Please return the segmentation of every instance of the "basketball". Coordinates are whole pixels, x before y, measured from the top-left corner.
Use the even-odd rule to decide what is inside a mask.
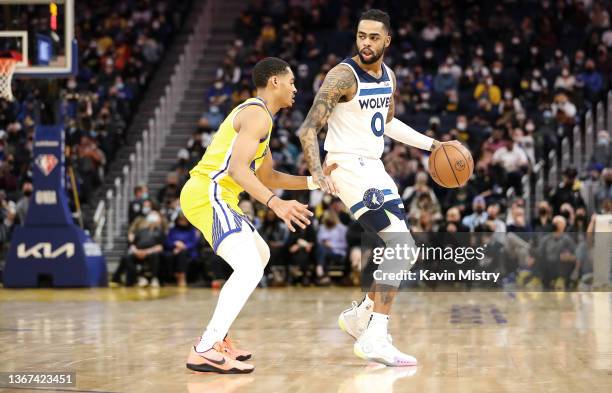
[[[470,178],[474,169],[474,165],[471,153],[467,148],[460,144],[444,143],[429,156],[429,172],[434,181],[441,186],[447,188],[456,188],[464,186]]]

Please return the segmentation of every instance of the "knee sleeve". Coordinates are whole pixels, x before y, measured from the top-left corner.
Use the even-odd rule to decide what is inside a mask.
[[[380,279],[375,278],[377,284],[382,284],[392,286],[398,288],[403,278],[402,274],[407,273],[416,261],[417,250],[415,242],[404,221],[396,217],[391,217],[391,224],[377,234],[385,244],[386,249],[391,249],[394,251],[386,253],[383,262],[378,265],[379,275]]]
[[[242,231],[231,234],[220,244],[217,250],[217,254],[223,258],[233,269],[235,274],[240,278],[241,282],[255,286],[259,283],[264,272],[265,265],[260,256],[260,251],[256,239],[256,233],[249,230],[242,230]]]

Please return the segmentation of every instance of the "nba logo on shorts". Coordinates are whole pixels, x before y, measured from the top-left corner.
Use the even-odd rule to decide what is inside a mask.
[[[50,154],[41,154],[35,160],[36,164],[44,175],[47,176],[51,173],[58,163],[58,159],[54,155]]]
[[[384,202],[384,195],[383,191],[375,188],[372,188],[365,191],[363,199],[363,202],[366,207],[371,210],[376,210],[383,206]]]

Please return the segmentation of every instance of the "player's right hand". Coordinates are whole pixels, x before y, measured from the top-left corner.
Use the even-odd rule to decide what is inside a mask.
[[[279,218],[281,218],[287,226],[291,232],[295,232],[296,230],[293,224],[297,224],[300,228],[305,229],[310,223],[309,217],[310,217],[314,214],[307,209],[308,206],[294,200],[287,201],[274,196],[269,202],[269,206]]]

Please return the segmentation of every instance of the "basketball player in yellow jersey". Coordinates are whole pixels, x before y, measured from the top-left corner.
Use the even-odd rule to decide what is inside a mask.
[[[257,97],[249,99],[234,109],[223,122],[201,160],[190,172],[191,177],[182,190],[180,198],[181,209],[188,220],[201,231],[216,253],[230,265],[234,271],[221,290],[213,316],[196,346],[192,347],[186,365],[188,369],[199,372],[240,373],[251,373],[255,367],[244,362],[251,357],[250,353],[235,348],[227,338],[227,332],[250,295],[261,279],[270,255],[268,246],[238,206],[238,196],[243,190],[274,211],[286,224],[291,231],[295,231],[294,224],[304,229],[310,222],[309,217],[313,215],[306,206],[294,200],[286,201],[276,196],[269,188],[295,190],[317,188],[310,177],[289,175],[275,171],[268,146],[273,124],[273,117],[280,109],[292,106],[296,89],[294,85],[294,76],[288,64],[281,59],[269,57],[258,62],[253,69],[253,81],[257,89]],[[328,175],[333,167],[324,169]]]

